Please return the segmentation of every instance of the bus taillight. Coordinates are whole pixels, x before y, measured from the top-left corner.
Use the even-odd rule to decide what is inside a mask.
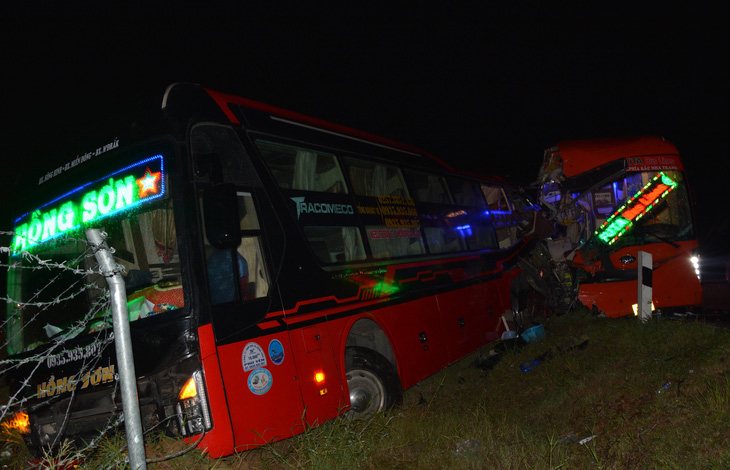
[[[179,401],[176,406],[177,415],[182,435],[187,436],[204,432],[212,429],[212,422],[209,407],[201,372],[197,370],[182,388],[178,396]]]

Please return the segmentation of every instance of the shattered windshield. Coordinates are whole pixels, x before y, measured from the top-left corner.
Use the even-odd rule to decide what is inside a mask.
[[[695,235],[687,189],[683,173],[678,171],[649,171],[628,173],[600,187],[595,187],[585,193],[579,198],[578,203],[589,216],[590,229],[594,231],[589,244],[595,248],[617,246],[641,245],[664,242],[671,243],[694,238]]]

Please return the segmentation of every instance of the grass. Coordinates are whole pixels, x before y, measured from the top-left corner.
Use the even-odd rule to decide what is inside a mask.
[[[378,469],[382,468],[609,469],[718,469],[730,467],[730,330],[716,328],[702,323],[655,320],[644,325],[633,319],[598,319],[580,311],[545,322],[546,339],[499,353],[490,368],[480,367],[491,350],[505,349],[501,342],[469,356],[405,392],[404,404],[391,412],[360,421],[335,420],[287,440],[222,459],[210,460],[194,450],[174,459],[149,464],[149,468],[283,469],[290,468],[334,469],[347,468]],[[109,467],[109,462],[119,462],[119,442],[111,441],[89,457],[90,468]],[[180,449],[181,442],[160,438],[148,445],[148,458],[169,455]],[[528,373],[521,373],[520,364],[537,358],[541,364]]]

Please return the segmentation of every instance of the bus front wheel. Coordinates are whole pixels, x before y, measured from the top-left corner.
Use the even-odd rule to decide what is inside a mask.
[[[351,419],[367,417],[390,408],[402,402],[403,391],[397,372],[392,364],[382,355],[370,349],[358,347],[347,347],[345,354],[346,376],[350,399],[350,409],[347,413],[347,417]]]

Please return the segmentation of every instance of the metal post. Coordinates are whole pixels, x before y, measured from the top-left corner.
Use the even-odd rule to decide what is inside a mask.
[[[652,273],[653,271],[652,254],[647,252],[638,251],[638,310],[638,316],[642,322],[646,322],[651,318],[652,312]]]
[[[117,266],[99,229],[87,229],[85,233],[88,241],[95,250],[95,256],[108,283],[111,295],[111,309],[118,370],[121,390],[124,418],[129,454],[130,468],[137,470],[147,470],[143,436],[143,430],[137,393],[136,380],[126,299],[125,285],[124,280],[117,270]]]

